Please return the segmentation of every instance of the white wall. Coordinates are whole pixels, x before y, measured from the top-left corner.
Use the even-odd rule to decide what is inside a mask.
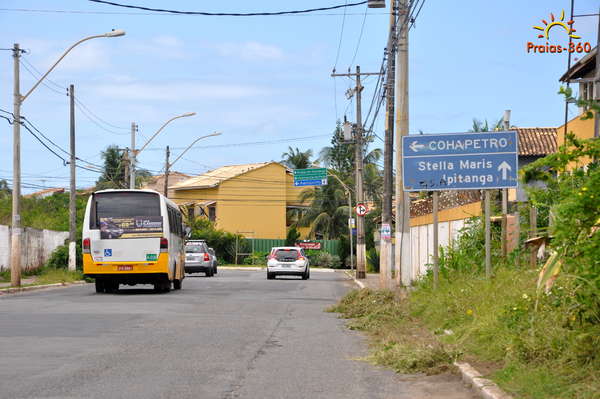
[[[413,281],[424,275],[431,266],[432,262],[433,246],[433,224],[415,226],[410,228],[411,239],[412,271],[411,280]],[[454,220],[456,221],[439,222],[438,238],[440,247],[448,247],[452,242],[458,238],[459,232],[465,225],[465,220]]]
[[[59,246],[63,244],[68,237],[70,233],[48,230],[41,230],[29,228],[24,228],[21,239],[22,249],[22,255],[21,264],[23,270],[34,269],[40,267],[47,261],[51,253]],[[2,270],[10,268],[10,255],[11,241],[10,226],[0,225],[0,270]]]

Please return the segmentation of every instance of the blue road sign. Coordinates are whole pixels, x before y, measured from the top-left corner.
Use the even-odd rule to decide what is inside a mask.
[[[501,132],[436,134],[432,135],[414,135],[402,137],[403,155],[402,159],[404,191],[414,191],[454,190],[477,189],[510,188],[517,186],[518,159],[518,143],[516,131],[505,131]]]
[[[327,168],[312,168],[310,169],[293,169],[294,182],[294,186],[320,186],[327,185]]]

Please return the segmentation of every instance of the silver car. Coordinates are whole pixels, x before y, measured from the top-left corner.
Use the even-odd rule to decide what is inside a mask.
[[[201,240],[187,240],[185,247],[186,256],[185,261],[185,273],[204,273],[208,277],[212,277],[215,272],[215,259],[211,254],[205,241]]]

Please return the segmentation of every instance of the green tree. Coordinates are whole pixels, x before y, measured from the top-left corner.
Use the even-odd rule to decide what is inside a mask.
[[[127,188],[127,178],[125,175],[125,161],[123,155],[116,145],[109,145],[102,153],[102,157],[104,161],[104,166],[102,174],[96,182],[96,189],[110,189]]]
[[[341,236],[346,233],[347,229],[348,208],[345,191],[337,181],[333,179],[329,179],[328,184],[324,186],[304,190],[300,196],[300,202],[309,204],[307,208],[300,211],[297,220],[292,226],[310,227],[310,235],[314,237],[328,239]]]
[[[3,198],[10,197],[12,193],[12,191],[8,185],[8,182],[4,179],[0,179],[0,198]]]
[[[282,163],[288,167],[292,169],[305,169],[311,167],[311,158],[313,154],[312,150],[301,151],[297,148],[293,149],[290,145],[287,152],[282,153]]]
[[[340,121],[338,121],[331,140],[331,146],[324,147],[319,154],[319,160],[327,167],[336,171],[340,177],[344,180],[352,176],[354,165],[354,153],[355,151],[354,144],[348,144],[343,142],[343,132]]]
[[[491,127],[486,119],[482,121],[476,118],[473,118],[473,122],[470,132],[485,132],[503,130],[503,118],[501,118]]]

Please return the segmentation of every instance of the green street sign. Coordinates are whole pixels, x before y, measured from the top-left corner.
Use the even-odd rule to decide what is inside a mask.
[[[312,168],[310,169],[293,169],[294,181],[294,186],[320,186],[327,185],[327,168]]]

